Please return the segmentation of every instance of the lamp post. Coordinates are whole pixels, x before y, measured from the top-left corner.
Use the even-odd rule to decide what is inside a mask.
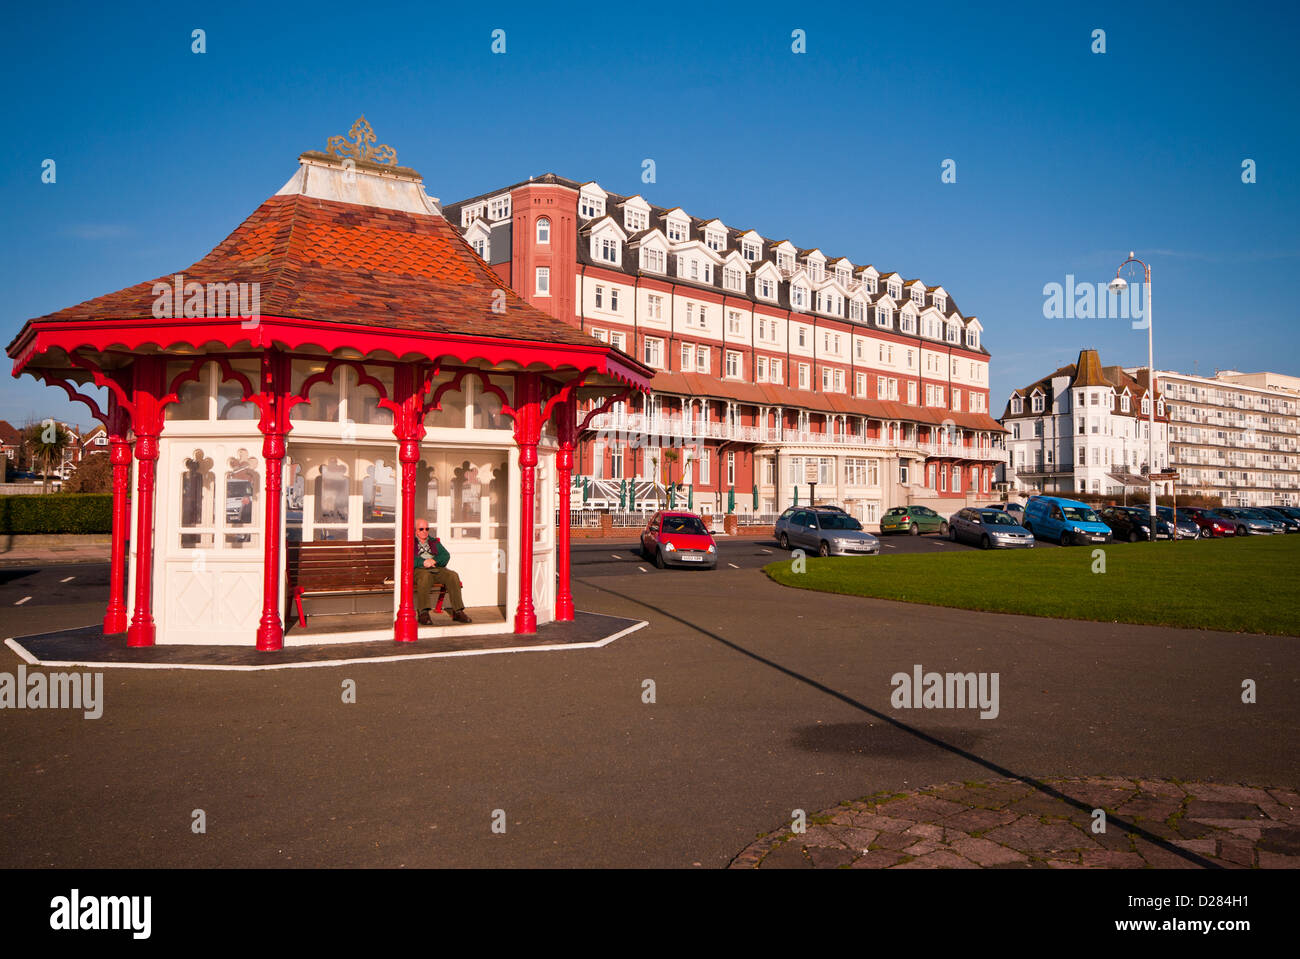
[[[1151,285],[1151,269],[1149,265],[1135,257],[1132,251],[1127,259],[1117,267],[1115,278],[1109,284],[1109,291],[1117,295],[1122,294],[1128,288],[1128,283],[1119,274],[1128,264],[1138,264],[1144,269],[1144,287],[1146,298],[1146,327],[1148,336],[1148,474],[1150,527],[1154,541],[1157,519],[1154,473],[1155,465],[1154,451],[1156,391],[1153,359]]]

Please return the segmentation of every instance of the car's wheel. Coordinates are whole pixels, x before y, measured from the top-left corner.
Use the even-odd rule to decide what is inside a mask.
[[[1247,534],[1246,528],[1243,526],[1237,526],[1235,530],[1235,536],[1243,536]]]
[[[1139,541],[1139,533],[1135,530],[1130,530],[1129,536],[1128,538],[1130,543],[1135,543]]]
[[[947,535],[950,528],[948,522],[944,522],[940,524],[939,531],[940,535]]]
[[[779,535],[779,545],[784,550],[789,550],[789,542],[788,535],[784,532]]]
[[[986,533],[981,540],[981,548],[987,550],[992,548],[992,543],[990,538]]]
[[[958,542],[958,535],[955,527],[948,527],[948,532],[950,540],[955,543]]]
[[[1072,545],[1072,538],[1069,531],[1062,531],[1060,538],[1060,545],[1063,547],[1068,547]]]
[[[819,556],[824,557],[828,557],[830,554],[830,548],[827,541],[821,541],[819,548]]]
[[[919,527],[914,521],[910,527],[909,531],[910,535],[916,536],[919,535]]]
[[[659,569],[664,569],[666,566],[663,556],[662,548],[656,550],[654,557],[654,565]]]

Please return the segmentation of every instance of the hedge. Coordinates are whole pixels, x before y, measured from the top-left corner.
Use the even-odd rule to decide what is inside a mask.
[[[65,533],[88,534],[111,533],[112,494],[50,493],[39,494],[0,496],[0,535],[17,534],[60,534]]]

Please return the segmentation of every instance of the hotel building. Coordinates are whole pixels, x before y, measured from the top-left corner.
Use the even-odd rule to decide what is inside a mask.
[[[978,318],[961,314],[951,293],[938,286],[725,224],[583,183],[549,174],[445,206],[445,214],[496,273],[531,304],[623,351],[656,371],[647,397],[632,396],[591,419],[582,435],[575,475],[593,507],[617,507],[622,489],[633,488],[638,509],[667,504],[667,486],[675,486],[676,502],[706,512],[777,513],[797,501],[808,503],[808,481],[816,480],[816,500],[835,502],[869,524],[892,506],[922,502],[944,512],[990,496],[995,465],[1005,461],[1001,427],[988,413],[989,359]]]
[[[1017,493],[1092,493],[1122,495],[1126,477],[1148,473],[1150,397],[1145,370],[1128,371],[1116,366],[1103,367],[1096,350],[1084,349],[1076,361],[1011,394],[1001,420],[1010,432],[1006,442],[1010,457],[1003,477]],[[1156,396],[1154,473],[1169,465],[1168,416],[1164,396]]]
[[[1297,440],[1300,424],[1300,378],[1273,373],[1245,374],[1228,370],[1209,377],[1157,370],[1157,384],[1169,401],[1171,461],[1179,473],[1177,492],[1219,496],[1225,505],[1263,506],[1300,504],[1300,451]]]

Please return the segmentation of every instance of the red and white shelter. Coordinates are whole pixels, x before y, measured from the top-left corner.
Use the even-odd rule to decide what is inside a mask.
[[[379,147],[363,117],[352,129],[353,142],[332,137],[329,153],[305,152],[293,177],[209,254],[189,268],[29,321],[8,348],[15,376],[32,375],[82,401],[107,430],[114,471],[113,562],[105,634],[126,632],[129,646],[163,643],[248,644],[275,651],[285,643],[287,542],[362,541],[394,544],[393,639],[415,642],[412,519],[423,515],[452,552],[469,607],[500,606],[505,630],[531,634],[539,623],[574,618],[568,566],[568,503],[579,402],[597,399],[599,409],[648,386],[651,372],[636,360],[524,302],[477,256],[426,193],[418,172],[397,166],[391,148]],[[107,409],[81,391],[89,383],[107,389]],[[344,632],[331,639],[367,638]]]

